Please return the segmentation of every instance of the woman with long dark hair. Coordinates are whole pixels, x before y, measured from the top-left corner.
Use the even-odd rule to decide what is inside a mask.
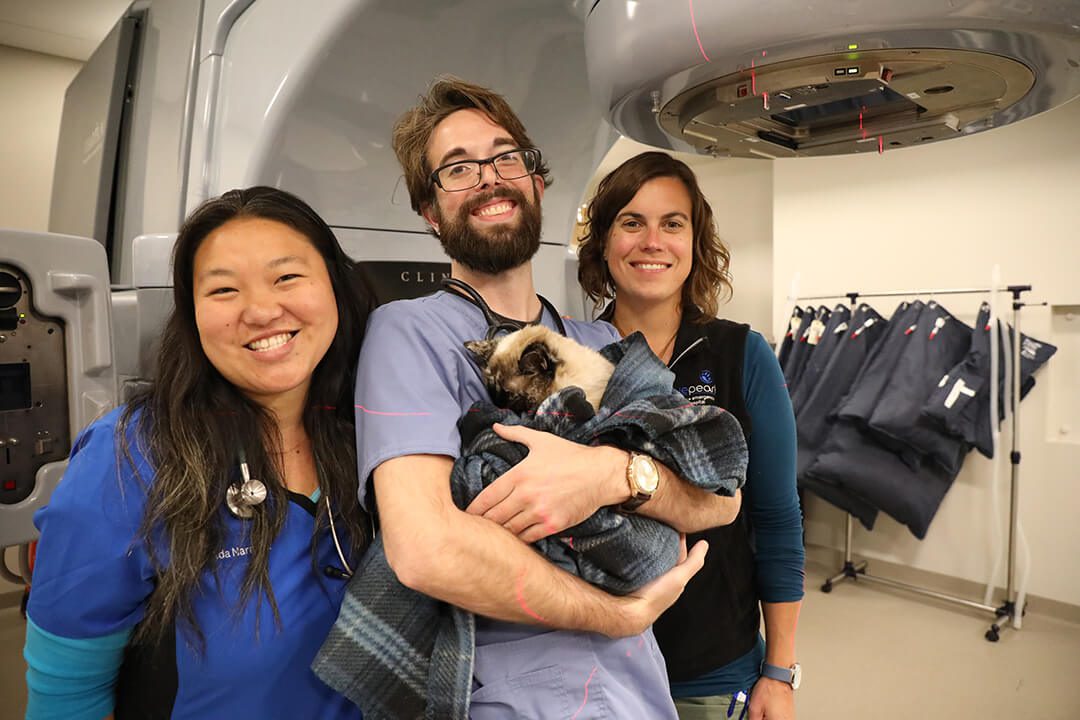
[[[256,187],[228,192],[196,208],[179,232],[173,259],[174,308],[161,337],[156,372],[148,388],[83,431],[74,444],[65,478],[35,521],[42,534],[27,616],[28,718],[243,718],[359,718],[359,709],[321,683],[308,667],[337,615],[347,575],[370,538],[370,523],[358,505],[353,400],[355,365],[372,298],[326,223],[302,200],[276,188]]]
[[[794,716],[793,689],[798,686],[801,670],[795,661],[795,629],[803,591],[804,556],[796,482],[794,417],[780,368],[763,337],[745,325],[717,318],[719,296],[730,291],[729,253],[717,234],[711,209],[690,167],[663,152],[648,152],[630,158],[604,178],[588,207],[588,229],[579,251],[579,281],[596,304],[611,301],[600,315],[625,335],[641,330],[653,350],[675,374],[675,385],[692,403],[722,406],[739,420],[748,441],[749,461],[742,508],[734,523],[687,538],[688,543],[704,537],[712,548],[701,571],[689,582],[682,596],[655,622],[654,631],[665,661],[681,720],[749,717],[755,720],[791,720]],[[764,614],[765,638],[759,636],[760,615]]]

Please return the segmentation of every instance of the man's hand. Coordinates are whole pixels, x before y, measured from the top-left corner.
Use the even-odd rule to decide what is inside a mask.
[[[629,626],[624,634],[630,636],[642,633],[654,623],[656,619],[676,601],[690,580],[702,567],[709,547],[707,541],[696,542],[688,555],[685,535],[680,534],[679,561],[673,568],[633,593],[623,597],[626,604],[626,612],[629,618]]]
[[[794,691],[789,684],[772,678],[760,677],[752,689],[748,706],[748,714],[749,720],[794,720],[795,716],[794,699]]]
[[[494,424],[493,429],[503,439],[525,445],[530,451],[525,458],[482,491],[466,509],[468,513],[481,516],[502,526],[526,543],[531,543],[576,525],[588,518],[601,507],[624,501],[630,493],[625,481],[617,486],[610,479],[620,477],[614,465],[626,463],[626,453],[610,447],[591,447],[572,442],[549,433],[523,427]]]

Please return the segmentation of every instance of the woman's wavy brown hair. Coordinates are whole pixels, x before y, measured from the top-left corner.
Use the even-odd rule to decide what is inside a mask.
[[[436,169],[429,166],[426,154],[431,136],[439,123],[454,112],[466,109],[478,109],[508,132],[519,148],[535,148],[520,119],[501,95],[488,89],[446,74],[435,79],[425,95],[420,96],[417,104],[403,113],[393,125],[392,146],[403,171],[413,210],[419,214],[424,206],[434,205],[435,191],[430,175]],[[535,173],[544,179],[545,187],[552,183],[548,166],[542,160]]]
[[[356,559],[370,537],[369,520],[358,504],[353,390],[359,349],[373,297],[351,259],[344,252],[331,230],[309,205],[291,194],[268,186],[229,191],[204,203],[190,215],[179,232],[173,255],[173,310],[164,327],[153,380],[127,403],[118,428],[118,460],[128,463],[147,494],[140,532],[133,542],[146,548],[155,573],[155,586],[133,639],[152,643],[171,631],[174,623],[199,647],[206,647],[192,604],[207,573],[217,581],[218,556],[226,537],[225,491],[238,477],[238,454],[243,449],[253,476],[265,483],[268,497],[244,523],[251,549],[238,597],[227,598],[238,613],[252,596],[268,600],[276,621],[281,622],[268,571],[270,548],[283,527],[289,503],[280,460],[281,438],[274,416],[225,379],[203,352],[195,317],[193,277],[196,251],[212,232],[237,218],[260,218],[283,223],[306,237],[324,260],[337,305],[338,329],[328,349],[314,370],[302,419],[316,462],[318,486],[333,508],[346,552]],[[312,582],[322,581],[316,562],[317,539],[328,525],[325,503],[319,503],[312,541]],[[141,477],[132,453],[136,447],[149,461],[153,477]]]
[[[595,195],[588,205],[586,216],[586,233],[579,247],[578,279],[585,292],[598,308],[607,301],[614,298],[616,289],[605,258],[607,240],[616,217],[646,183],[657,178],[670,177],[680,180],[689,192],[692,207],[693,259],[691,271],[683,287],[682,307],[695,306],[702,312],[701,321],[707,321],[717,315],[720,297],[731,294],[730,252],[718,235],[711,207],[700,189],[695,174],[686,164],[663,152],[649,151],[632,157],[602,179]]]

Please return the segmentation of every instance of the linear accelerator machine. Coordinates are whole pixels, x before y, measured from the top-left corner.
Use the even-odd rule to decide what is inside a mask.
[[[587,0],[325,0],[315,5],[284,0],[139,0],[127,11],[70,85],[64,103],[48,234],[0,230],[0,546],[23,545],[37,536],[31,519],[60,480],[74,435],[97,415],[114,407],[152,370],[156,339],[171,305],[169,255],[180,221],[203,200],[231,188],[265,183],[293,191],[316,207],[375,284],[382,300],[426,294],[450,268],[438,244],[411,209],[389,141],[391,124],[438,73],[451,73],[498,90],[510,100],[549,161],[557,181],[544,195],[545,235],[535,265],[538,289],[573,316],[585,315],[569,238],[586,183],[619,133],[657,147],[724,157],[778,158],[889,151],[990,130],[1053,108],[1080,94],[1080,1],[1033,3],[1010,0],[770,2]]]

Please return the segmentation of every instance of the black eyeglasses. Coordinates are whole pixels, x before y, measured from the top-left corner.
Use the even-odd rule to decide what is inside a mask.
[[[438,168],[430,174],[431,181],[447,192],[452,192],[468,190],[480,184],[483,165],[491,164],[498,177],[504,180],[514,180],[533,174],[539,166],[541,161],[540,151],[534,148],[515,148],[483,160],[466,160],[449,163]]]

